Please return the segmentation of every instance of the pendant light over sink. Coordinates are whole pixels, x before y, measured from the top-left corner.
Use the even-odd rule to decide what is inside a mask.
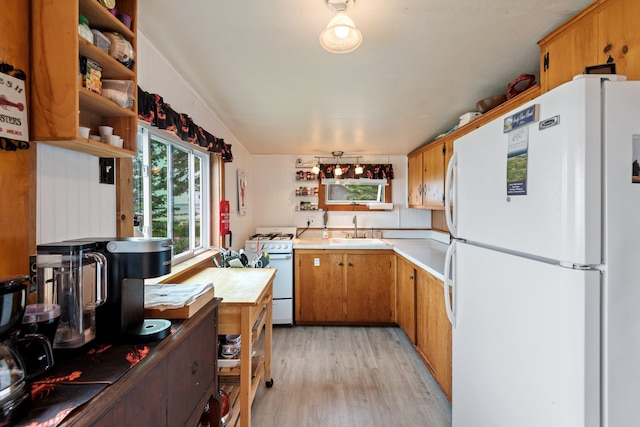
[[[353,6],[356,0],[325,0],[327,7],[336,14],[329,22],[327,26],[320,36],[320,43],[325,50],[334,53],[348,53],[358,48],[362,41],[362,33],[356,28],[352,19],[348,16],[346,12],[349,7]]]

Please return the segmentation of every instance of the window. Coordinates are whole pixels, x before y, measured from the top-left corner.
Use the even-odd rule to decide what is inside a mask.
[[[325,210],[369,210],[367,205],[371,203],[391,202],[391,187],[386,179],[323,179],[322,184],[319,189],[319,208]]]
[[[138,155],[133,159],[134,191],[134,235],[148,237],[167,237],[172,239],[174,244],[174,257],[178,259],[189,256],[199,249],[209,246],[209,232],[208,228],[210,207],[209,195],[209,155],[204,150],[186,143],[155,129],[140,126],[138,132]]]

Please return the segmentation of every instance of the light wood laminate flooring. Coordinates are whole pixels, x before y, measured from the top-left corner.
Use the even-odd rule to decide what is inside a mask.
[[[273,336],[272,369],[274,384],[270,389],[260,383],[252,409],[252,427],[360,426],[364,427],[393,426],[451,427],[451,406],[402,331],[393,327],[346,327],[294,326],[293,328],[275,326]]]

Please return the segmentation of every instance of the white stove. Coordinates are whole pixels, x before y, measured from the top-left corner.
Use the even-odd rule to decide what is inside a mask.
[[[293,325],[293,241],[296,231],[296,227],[256,227],[256,232],[246,240],[244,250],[250,263],[259,258],[264,253],[268,254],[269,263],[267,267],[276,268],[277,270],[273,285],[273,324],[280,324]]]
[[[264,251],[270,254],[289,254],[293,253],[293,240],[295,236],[296,228],[294,227],[276,227],[274,228],[257,228],[256,233],[249,237],[245,244],[245,251],[254,254]]]

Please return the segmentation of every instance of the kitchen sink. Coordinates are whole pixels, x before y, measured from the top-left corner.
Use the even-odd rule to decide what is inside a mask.
[[[387,245],[387,243],[380,239],[374,238],[330,238],[329,241],[330,245],[355,246],[368,246],[383,245]]]

